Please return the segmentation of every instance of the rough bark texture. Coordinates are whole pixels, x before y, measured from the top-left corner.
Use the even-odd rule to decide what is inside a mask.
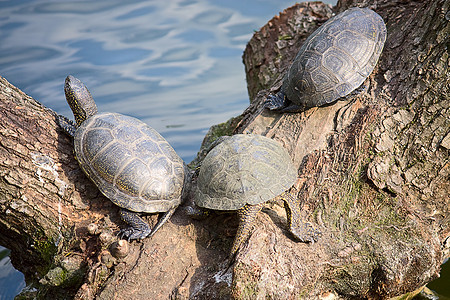
[[[238,131],[264,134],[283,143],[299,167],[298,197],[302,198],[304,210],[323,230],[322,241],[313,245],[295,244],[284,235],[276,233],[278,227],[267,221],[255,231],[246,247],[241,251],[234,269],[233,295],[239,297],[269,295],[276,298],[291,296],[317,297],[328,291],[349,297],[391,297],[414,290],[437,275],[443,256],[443,242],[449,235],[449,148],[448,141],[450,137],[448,53],[449,42],[448,1],[369,1],[354,3],[341,1],[338,12],[355,5],[371,7],[381,15],[387,24],[388,36],[385,47],[377,68],[366,81],[367,91],[347,101],[343,101],[327,107],[312,109],[302,114],[280,115],[267,112],[256,113],[270,88],[275,92],[280,85],[281,75],[274,83],[269,80],[256,88],[249,83],[249,95],[255,95],[255,89],[263,88],[247,111]],[[272,36],[293,36],[302,19],[294,17],[283,32],[279,33],[278,18],[273,20],[252,38],[244,54],[248,81],[258,77],[258,83],[264,83],[265,66],[279,67],[278,61],[292,60],[299,45],[295,38],[281,44],[271,43],[281,54],[268,63],[266,58],[264,62],[252,53],[259,53]]]
[[[38,293],[40,297],[96,299],[197,299],[228,298],[249,299],[272,298],[278,299],[331,297],[389,298],[415,290],[436,277],[443,259],[449,256],[450,216],[449,155],[450,143],[449,94],[450,0],[424,1],[339,1],[335,13],[353,6],[368,6],[378,12],[387,24],[388,38],[377,68],[364,84],[369,88],[364,92],[326,107],[312,109],[300,114],[276,114],[261,110],[261,105],[266,95],[279,89],[282,76],[305,38],[332,15],[331,7],[317,2],[296,4],[271,20],[250,40],[244,55],[251,106],[239,117],[217,127],[205,139],[205,147],[216,136],[228,131],[262,134],[280,141],[289,151],[299,171],[299,178],[295,186],[302,203],[304,218],[314,223],[322,232],[321,240],[313,245],[295,243],[287,232],[284,210],[278,203],[270,203],[259,216],[254,233],[238,254],[234,265],[228,269],[228,254],[237,225],[236,214],[214,214],[204,221],[189,220],[180,209],[152,239],[131,243],[128,256],[116,260],[108,251],[122,223],[118,216],[118,209],[98,192],[97,188],[84,176],[72,154],[72,141],[56,126],[54,114],[0,77],[0,243],[11,249],[13,262],[39,290],[26,293],[30,297]],[[99,230],[86,230],[90,222],[99,225]],[[148,222],[155,222],[157,216],[150,216]]]

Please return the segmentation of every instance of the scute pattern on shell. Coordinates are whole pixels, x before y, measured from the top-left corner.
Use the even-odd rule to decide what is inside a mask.
[[[371,9],[354,7],[330,19],[309,36],[302,46],[284,78],[282,90],[288,99],[297,105],[306,109],[327,104],[347,95],[364,82],[364,81],[373,70],[381,53],[386,37],[386,29],[383,19]]]
[[[165,212],[180,204],[180,200],[185,172],[183,162],[166,140],[155,130],[139,120],[135,118],[115,113],[101,113],[88,118],[77,130],[74,137],[75,152],[80,165],[88,176],[98,187],[102,193],[118,206],[132,211],[152,213],[159,212]]]
[[[211,150],[205,158],[200,169],[195,196],[195,201],[197,205],[205,208],[217,210],[236,210],[247,204],[253,205],[267,201],[277,196],[292,186],[297,178],[297,172],[287,151],[277,142],[265,136],[238,134],[227,138]]]

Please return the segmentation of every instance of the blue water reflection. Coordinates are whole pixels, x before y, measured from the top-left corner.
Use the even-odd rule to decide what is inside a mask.
[[[13,299],[25,286],[24,278],[23,274],[16,270],[12,267],[11,262],[9,258],[9,250],[1,246],[0,247],[0,300]]]
[[[124,64],[129,63],[146,58],[151,54],[151,50],[135,49],[130,48],[124,49],[107,50],[104,44],[100,43],[96,41],[88,40],[81,40],[76,42],[68,44],[72,49],[78,49],[76,53],[74,53],[74,57],[78,58],[78,61],[91,63],[97,65],[107,65]]]
[[[117,20],[123,20],[135,18],[140,16],[144,16],[156,12],[157,9],[153,6],[147,6],[149,7],[140,8],[129,12],[123,15],[116,17]]]

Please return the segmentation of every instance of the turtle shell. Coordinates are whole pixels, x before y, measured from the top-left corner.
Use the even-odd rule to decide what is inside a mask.
[[[291,187],[297,179],[297,172],[287,151],[277,142],[265,136],[238,134],[227,138],[211,150],[205,158],[200,168],[195,195],[195,203],[201,207],[217,210],[236,210],[247,204],[253,205],[267,201],[277,196]]]
[[[327,104],[347,95],[363,83],[368,76],[373,70],[380,56],[386,37],[386,28],[382,18],[371,9],[354,7],[330,19],[307,38],[290,67],[283,81],[282,90],[288,99],[295,104],[306,109]]]
[[[132,211],[152,213],[159,212],[165,212],[179,205],[184,181],[184,168],[183,161],[169,144],[157,131],[135,118],[115,113],[101,113],[90,117],[77,128],[74,138],[75,153],[80,166],[87,175],[97,186],[102,193],[118,206]]]

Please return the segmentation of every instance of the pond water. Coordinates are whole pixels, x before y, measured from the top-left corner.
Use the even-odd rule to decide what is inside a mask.
[[[9,299],[13,299],[25,286],[24,277],[22,273],[14,269],[9,258],[10,251],[5,248],[0,246],[0,300]]]
[[[48,107],[63,115],[74,118],[64,98],[63,89],[64,78],[69,74],[79,78],[88,86],[98,106],[100,111],[113,111],[134,116],[149,124],[163,135],[187,163],[194,158],[204,136],[211,125],[223,122],[241,113],[249,103],[246,87],[244,68],[241,57],[245,46],[252,34],[283,9],[292,5],[296,1],[276,0],[239,0],[216,1],[210,0],[126,1],[116,0],[80,1],[38,0],[0,0],[0,75],[19,88]],[[25,285],[22,274],[12,268],[5,248],[0,248],[0,300],[13,298]],[[336,0],[324,1],[335,5]]]
[[[57,112],[73,118],[63,94],[64,77],[71,74],[83,81],[89,88],[101,111],[113,111],[135,116],[154,127],[171,143],[180,156],[188,162],[193,159],[206,132],[211,125],[226,121],[230,117],[240,114],[248,104],[244,68],[241,58],[244,47],[254,32],[281,10],[293,4],[293,1],[268,0],[238,1],[234,0],[220,1],[194,0],[144,1],[60,1],[17,0],[0,2],[0,74],[31,96]]]

